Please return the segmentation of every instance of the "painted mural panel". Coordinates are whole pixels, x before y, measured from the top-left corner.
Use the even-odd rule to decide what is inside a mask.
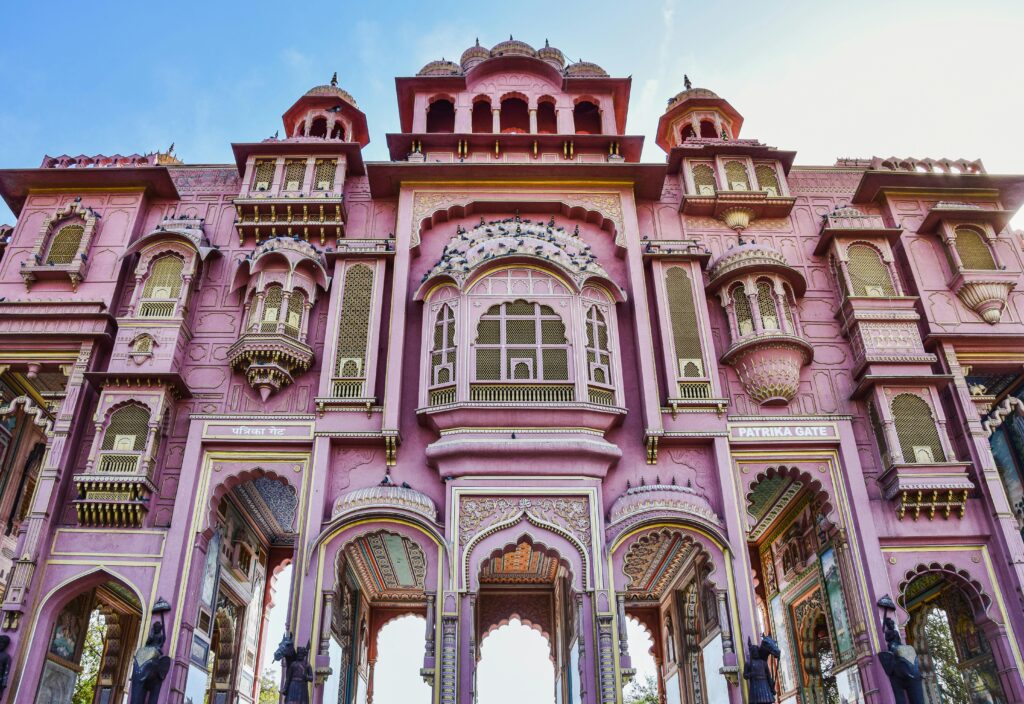
[[[829,547],[820,557],[825,587],[832,618],[833,634],[839,653],[839,659],[844,660],[852,653],[853,649],[852,633],[844,601],[838,564],[836,560],[834,548]]]
[[[782,655],[779,660],[778,677],[781,691],[786,692],[796,687],[793,663],[793,655],[786,615],[786,609],[781,595],[776,595],[770,602],[772,629],[772,633],[778,644]]]

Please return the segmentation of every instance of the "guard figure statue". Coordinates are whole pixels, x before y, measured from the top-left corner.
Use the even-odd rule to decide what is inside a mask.
[[[0,635],[0,701],[3,697],[3,694],[7,687],[10,670],[11,656],[6,652],[10,644],[10,637],[6,635]]]
[[[307,660],[309,653],[309,646],[296,647],[291,634],[286,630],[284,636],[274,652],[274,663],[281,659],[281,693],[284,697],[284,704],[309,704],[309,683],[313,681],[313,669]]]
[[[757,645],[751,644],[748,638],[748,647],[749,657],[744,666],[743,676],[748,682],[748,698],[749,704],[774,704],[776,686],[768,665],[768,657],[773,656],[777,659],[782,655],[777,642],[768,635],[762,635],[761,643]]]
[[[893,692],[896,704],[925,704],[923,680],[918,663],[916,650],[912,646],[903,644],[895,623],[890,617],[885,616],[883,623],[884,634],[887,645],[887,651],[878,654],[882,667],[889,679]]]
[[[170,669],[172,659],[161,651],[165,641],[164,629],[161,622],[153,622],[149,635],[144,646],[137,650],[134,657],[131,679],[130,704],[156,704],[162,684]]]

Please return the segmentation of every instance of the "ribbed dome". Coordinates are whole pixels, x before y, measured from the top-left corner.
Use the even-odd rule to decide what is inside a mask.
[[[569,65],[565,70],[565,75],[571,77],[608,77],[608,73],[598,65],[591,62],[581,61]]]
[[[490,52],[491,57],[502,56],[519,55],[533,57],[537,57],[537,51],[527,43],[514,39],[510,36],[509,40],[501,42],[493,47]]]
[[[560,50],[549,45],[548,40],[545,40],[545,46],[537,51],[537,57],[550,63],[560,70],[565,66],[565,56]]]
[[[423,67],[417,74],[417,76],[438,76],[461,75],[462,69],[459,65],[443,59],[430,62]]]
[[[613,525],[643,513],[649,512],[653,513],[676,512],[694,516],[714,525],[721,525],[721,521],[705,497],[692,488],[686,486],[657,484],[630,488],[614,502],[609,513],[609,524]]]
[[[437,510],[433,501],[427,496],[413,489],[394,485],[379,485],[350,492],[339,497],[333,507],[332,518],[354,511],[363,511],[373,508],[405,510],[420,514],[432,522],[436,520]]]
[[[460,61],[463,70],[467,70],[490,57],[490,51],[480,45],[478,38],[475,44],[463,52]]]
[[[335,73],[330,83],[328,84],[317,86],[309,90],[305,93],[305,97],[336,97],[348,103],[353,107],[358,108],[357,102],[350,93],[337,86],[337,74]]]
[[[670,109],[677,104],[685,100],[697,98],[720,99],[718,95],[708,89],[700,88],[692,88],[684,91],[677,94],[668,101],[668,105],[666,111]]]

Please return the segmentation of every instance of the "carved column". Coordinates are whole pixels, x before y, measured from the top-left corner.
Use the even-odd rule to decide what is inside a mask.
[[[723,652],[727,654],[735,652],[734,642],[731,623],[729,616],[727,601],[728,595],[726,590],[717,590],[716,595],[718,614],[722,637]]]
[[[427,601],[426,622],[425,645],[425,656],[433,662],[435,646],[435,608],[436,594],[427,591],[426,595]]]
[[[619,625],[618,631],[619,639],[619,647],[620,657],[625,658],[629,658],[627,626],[627,621],[624,602],[625,602],[625,596],[619,593],[616,600],[617,610]]]
[[[457,646],[458,614],[446,614],[442,617],[441,630],[441,662],[439,704],[457,704],[458,679],[457,674],[457,663],[458,659]]]
[[[598,613],[596,615],[598,646],[598,669],[600,692],[600,704],[616,704],[617,698],[615,670],[615,663],[613,629],[613,613]]]
[[[501,133],[500,120],[500,108],[492,108],[492,132],[496,134]]]

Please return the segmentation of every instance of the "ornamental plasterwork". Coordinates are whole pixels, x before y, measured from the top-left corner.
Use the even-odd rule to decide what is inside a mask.
[[[659,598],[669,584],[674,580],[678,568],[696,550],[696,543],[693,538],[677,531],[661,530],[640,537],[629,549],[624,558],[623,572],[629,579],[627,587],[629,597],[635,599]]]
[[[624,222],[621,199],[618,193],[577,193],[531,192],[523,195],[532,200],[537,199],[563,203],[569,207],[580,207],[600,212],[615,225],[615,243],[621,246],[625,244],[624,233]],[[434,213],[458,205],[466,205],[479,198],[486,197],[486,194],[455,193],[443,192],[416,192],[414,196],[410,240],[410,246],[415,247],[420,244],[420,232],[422,222]]]
[[[573,536],[585,546],[591,545],[591,519],[588,499],[583,497],[479,497],[461,497],[459,511],[459,547],[463,548],[484,529],[497,523],[506,523],[525,515],[544,523],[554,524]]]
[[[387,531],[378,531],[358,538],[346,547],[346,554],[371,598],[390,601],[422,598],[426,572],[426,559],[421,547],[409,539]]]

